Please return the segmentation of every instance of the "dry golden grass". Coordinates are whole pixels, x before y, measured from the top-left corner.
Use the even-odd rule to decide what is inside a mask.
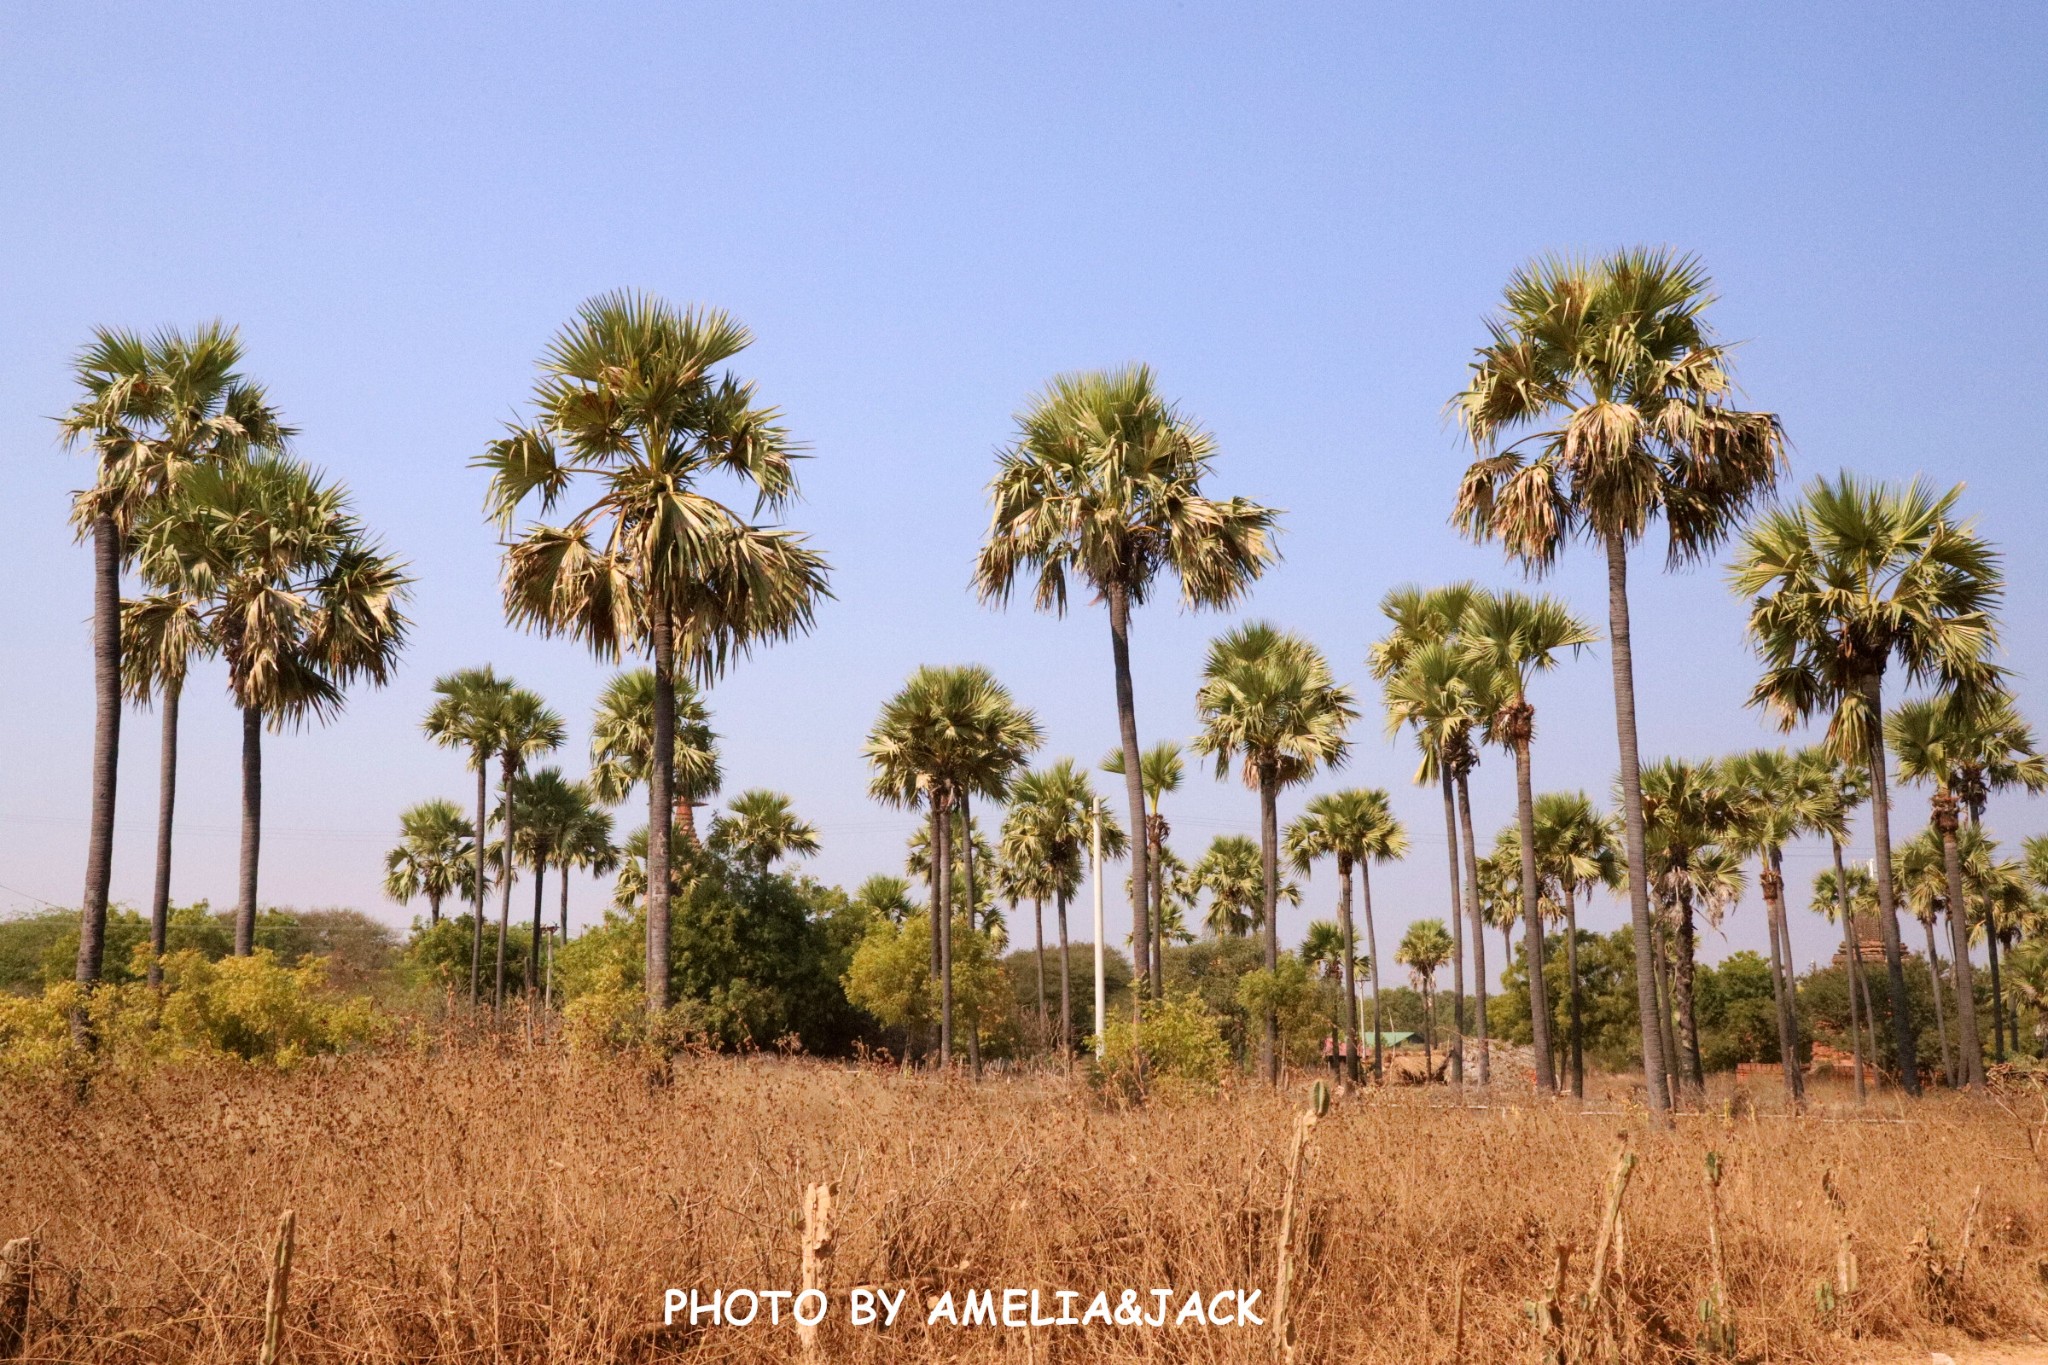
[[[36,1231],[42,1247],[29,1357],[94,1361],[255,1361],[273,1228],[287,1206],[299,1219],[285,1347],[290,1361],[798,1360],[794,1328],[658,1329],[665,1286],[796,1288],[805,1183],[837,1181],[841,1211],[833,1284],[913,1285],[909,1309],[889,1332],[827,1327],[830,1360],[1251,1361],[1271,1359],[1269,1335],[1252,1329],[925,1329],[920,1297],[944,1287],[1263,1289],[1270,1307],[1283,1163],[1303,1087],[1133,1110],[1105,1107],[1062,1077],[1039,1075],[972,1083],[805,1061],[691,1059],[658,1088],[636,1066],[525,1045],[448,1042],[424,1052],[368,1056],[287,1076],[226,1072],[105,1083],[82,1105],[55,1089],[0,1094],[0,1239]],[[1525,1307],[1549,1283],[1558,1241],[1572,1243],[1565,1318],[1575,1327],[1607,1180],[1624,1140],[1640,1155],[1626,1205],[1624,1349],[1629,1360],[1690,1360],[1709,1276],[1702,1155],[1720,1151],[1729,1289],[1744,1359],[1835,1362],[1876,1358],[1908,1345],[2048,1335],[2048,1176],[2037,1153],[2042,1101],[1926,1101],[1897,1123],[1895,1101],[1853,1120],[1698,1114],[1659,1134],[1630,1114],[1505,1102],[1461,1108],[1449,1091],[1408,1089],[1341,1100],[1314,1131],[1301,1228],[1299,1358],[1309,1363],[1451,1360],[1454,1286],[1463,1272],[1467,1361],[1531,1360],[1539,1346]],[[1821,1179],[1832,1168],[1861,1259],[1862,1291],[1835,1321],[1822,1316],[1815,1290],[1834,1273],[1839,1231]],[[1980,1184],[1967,1257],[1961,1230]]]

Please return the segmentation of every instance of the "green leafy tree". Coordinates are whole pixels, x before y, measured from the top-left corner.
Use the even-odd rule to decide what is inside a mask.
[[[1287,832],[1284,849],[1294,869],[1306,875],[1316,860],[1329,856],[1336,860],[1339,879],[1337,960],[1341,967],[1348,1066],[1353,1083],[1359,1080],[1361,1053],[1356,1002],[1355,967],[1360,961],[1353,931],[1352,908],[1353,875],[1356,870],[1361,888],[1367,947],[1363,960],[1370,972],[1374,1002],[1373,1033],[1373,1067],[1375,1081],[1383,1079],[1381,992],[1370,882],[1370,864],[1397,860],[1407,854],[1407,833],[1392,812],[1390,798],[1383,789],[1352,789],[1314,796]]]
[[[410,807],[400,815],[400,842],[386,854],[385,893],[402,906],[422,896],[429,902],[429,926],[440,924],[442,903],[450,897],[467,898],[476,872],[475,853],[475,828],[454,802],[436,798]]]
[[[785,857],[809,858],[821,849],[816,827],[798,816],[788,795],[764,789],[751,789],[732,799],[728,812],[715,818],[710,832],[713,845],[736,854],[742,863],[764,873]]]

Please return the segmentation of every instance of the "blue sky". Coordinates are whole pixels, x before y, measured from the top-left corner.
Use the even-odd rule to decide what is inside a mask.
[[[356,696],[338,723],[269,743],[264,895],[278,904],[351,904],[403,921],[377,888],[400,807],[466,789],[461,766],[416,731],[435,674],[486,660],[545,693],[572,721],[574,774],[602,664],[503,625],[474,455],[519,408],[546,340],[587,295],[625,285],[732,309],[759,334],[740,364],[813,450],[792,522],[833,560],[836,597],[811,637],[744,662],[712,694],[732,785],[785,789],[824,834],[818,874],[848,883],[898,866],[910,819],[869,802],[858,745],[881,700],[920,662],[986,662],[1042,715],[1054,754],[1096,759],[1114,740],[1106,624],[1095,608],[1060,619],[980,607],[967,586],[993,455],[1024,399],[1054,372],[1142,359],[1222,443],[1215,488],[1286,508],[1285,558],[1244,610],[1310,633],[1368,705],[1343,782],[1392,787],[1417,851],[1375,881],[1386,926],[1442,911],[1442,820],[1403,743],[1383,741],[1363,660],[1382,591],[1400,581],[1515,580],[1495,550],[1463,544],[1444,520],[1464,456],[1441,416],[1508,272],[1533,253],[1649,241],[1697,251],[1715,275],[1749,402],[1784,415],[1800,480],[1837,469],[1969,484],[1964,504],[2009,556],[2008,647],[2032,715],[2048,660],[2037,328],[2048,299],[2046,16],[2031,8],[1105,5],[186,6],[10,7],[0,18],[0,580],[0,908],[77,899],[90,739],[87,561],[64,522],[83,461],[58,449],[49,417],[68,403],[66,361],[94,326],[233,321],[311,459],[351,485],[361,511],[418,574],[416,640],[393,687]],[[1743,701],[1754,667],[1718,566],[1667,577],[1642,556],[1635,601],[1646,752],[1703,755],[1775,741]],[[177,897],[230,900],[236,843],[235,726],[214,671],[188,692]],[[1604,653],[1594,651],[1538,683],[1537,785],[1606,791],[1614,755]],[[1134,628],[1141,730],[1186,738],[1202,646],[1227,620],[1151,607]],[[155,802],[155,717],[129,719],[114,893],[146,897]],[[1203,773],[1168,807],[1179,848],[1255,826],[1252,797]],[[1580,552],[1547,585],[1604,622],[1598,566]],[[1510,765],[1489,757],[1474,791],[1483,828],[1512,814]],[[2008,840],[2048,828],[2048,804],[2001,800],[1991,820]],[[1765,943],[1753,895],[1706,952]],[[1802,962],[1829,951],[1826,925],[1801,913],[1793,931]],[[1326,872],[1283,926],[1292,937],[1335,895]],[[596,915],[604,890],[578,882],[576,918]],[[1827,858],[1824,846],[1789,859],[1798,884]]]

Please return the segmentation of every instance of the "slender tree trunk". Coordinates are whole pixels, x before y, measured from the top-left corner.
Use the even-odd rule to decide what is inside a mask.
[[[1581,977],[1579,972],[1576,921],[1576,884],[1568,879],[1562,887],[1566,918],[1566,953],[1568,978],[1570,1091],[1573,1098],[1582,1100],[1584,1096],[1582,1005]]]
[[[1955,799],[1944,792],[1937,795],[1934,821],[1942,836],[1956,1005],[1959,1070],[1957,1084],[1981,1093],[1984,1089],[1983,1054],[1974,998],[1974,974],[1969,952],[1967,903],[1965,899],[1957,834]]]
[[[1917,1097],[1922,1092],[1917,1063],[1917,1032],[1909,1009],[1895,899],[1890,832],[1887,757],[1881,721],[1883,716],[1881,675],[1872,676],[1863,686],[1869,714],[1868,763],[1871,791],[1872,828],[1879,928],[1884,943],[1893,1026],[1901,1083],[1908,1094]]]
[[[1265,966],[1269,974],[1277,972],[1278,947],[1277,914],[1278,864],[1277,783],[1272,773],[1262,767],[1259,788],[1261,831],[1262,894],[1264,918]],[[1280,1042],[1277,1010],[1269,1009],[1264,1020],[1264,1066],[1269,1082],[1277,1086],[1280,1078]]]
[[[1533,815],[1533,791],[1528,739],[1519,738],[1514,747],[1526,955],[1529,960],[1529,984],[1538,1090],[1546,1096],[1557,1090],[1547,991],[1543,970],[1542,918],[1538,882]]]
[[[1112,641],[1118,723],[1132,836],[1129,842],[1131,866],[1130,879],[1136,995],[1142,999],[1148,988],[1150,953],[1147,919],[1150,881],[1146,813],[1129,649],[1130,596],[1122,585],[1112,585],[1107,595]]]
[[[1464,1020],[1465,1008],[1464,941],[1462,903],[1458,881],[1458,855],[1452,785],[1448,767],[1440,763],[1440,782],[1450,846],[1448,850],[1450,877],[1450,924],[1453,948],[1452,955],[1454,1008],[1451,1054],[1451,1079],[1461,1090],[1464,1083]]]
[[[1696,961],[1695,946],[1696,930],[1694,912],[1689,895],[1681,894],[1679,898],[1673,973],[1673,1002],[1680,1032],[1679,1047],[1682,1059],[1684,1080],[1696,1096],[1704,1091],[1703,1063],[1700,1051],[1695,998]]]
[[[1943,999],[1944,987],[1941,974],[1932,913],[1922,921],[1927,943],[1927,962],[1937,1030],[1938,1046],[1946,1084],[1951,1088],[1960,1088],[1959,1069],[1951,1049],[1946,1023]]]
[[[1652,927],[1648,896],[1647,865],[1627,583],[1627,547],[1618,534],[1605,536],[1609,603],[1609,624],[1624,825],[1624,839],[1634,945],[1639,1022],[1647,1095],[1653,1119],[1664,1120],[1670,1107],[1666,1061],[1658,1019],[1655,964],[1651,955]]]
[[[932,852],[937,864],[937,891],[933,909],[940,922],[938,933],[941,1014],[940,1021],[940,1066],[948,1070],[953,1064],[953,995],[951,943],[952,933],[952,826],[950,802],[942,802],[945,806],[937,823],[938,843]]]
[[[958,797],[960,817],[960,836],[963,842],[961,862],[965,883],[964,901],[968,926],[971,930],[979,924],[974,863],[974,840],[969,793],[963,790]],[[980,1077],[978,1011],[970,1020],[967,1040],[971,1075],[978,1081]],[[951,983],[949,970],[947,984],[950,991]]]
[[[1058,1032],[1059,1045],[1064,1058],[1070,1058],[1072,1051],[1071,1024],[1071,973],[1067,915],[1068,895],[1062,890],[1055,896],[1060,969],[1060,993],[1061,1013]]]
[[[494,1010],[502,1009],[505,997],[510,905],[515,873],[514,845],[516,824],[513,807],[513,785],[516,774],[516,758],[508,751],[501,764],[503,803],[500,900],[495,958]],[[649,904],[653,904],[652,857],[652,830],[650,826],[650,867]],[[666,816],[666,804],[659,809]]]
[[[1376,1084],[1384,1083],[1383,1042],[1384,1026],[1380,977],[1380,958],[1376,945],[1376,933],[1370,881],[1370,859],[1359,861],[1357,868],[1362,911],[1366,930],[1370,982],[1373,994],[1372,1012],[1373,1034],[1373,1076]]]
[[[167,927],[173,855],[173,823],[177,784],[178,734],[182,679],[166,680],[161,700],[162,716],[156,868],[151,904],[151,954],[147,981],[152,990],[160,990],[162,983],[162,959],[167,949]]]
[[[1849,903],[1845,865],[1840,840],[1831,838],[1837,910],[1844,932],[1844,956],[1846,994],[1848,1001],[1855,1093],[1859,1106],[1867,1102],[1864,1048],[1859,1030],[1858,987],[1861,977],[1860,946],[1854,931],[1853,914]]]
[[[1345,1002],[1345,1023],[1347,1050],[1344,1065],[1347,1080],[1355,1086],[1361,1079],[1360,1057],[1361,1041],[1359,1034],[1355,974],[1355,941],[1352,908],[1352,861],[1340,855],[1338,863],[1340,882],[1339,917],[1343,957],[1341,976]]]
[[[122,549],[119,527],[112,515],[103,514],[93,517],[94,611],[92,629],[95,717],[87,857],[75,978],[82,991],[71,1018],[72,1037],[86,1050],[97,1045],[86,1003],[102,974],[111,876],[121,715],[120,580]]]
[[[235,930],[235,956],[252,956],[257,912],[261,833],[262,784],[261,749],[262,713],[258,708],[244,706],[242,710],[242,795],[239,888]]]
[[[473,1007],[479,1004],[482,954],[482,927],[484,922],[487,878],[488,778],[489,752],[479,748],[474,756],[477,779],[477,816],[475,826],[475,881],[473,901],[470,985],[470,1003]]]
[[[673,815],[676,793],[674,762],[676,703],[672,623],[664,611],[654,610],[651,627],[654,680],[653,730],[648,775],[649,815],[647,869],[648,874],[645,979],[650,1015],[663,1015],[669,1007],[669,974],[671,931],[671,882]]]
[[[1988,898],[1984,909],[1993,1016],[1993,1053],[1995,1062],[2002,1063],[2006,1060],[2006,1014],[2004,1010],[2000,964],[2000,940],[1994,905]],[[1973,829],[1981,830],[1981,812],[1974,802],[1970,808],[1970,822]],[[2016,1052],[2019,1048],[2016,1018],[2012,1025],[2011,1046]]]
[[[1658,989],[1660,1045],[1665,1056],[1674,1060],[1675,1067],[1666,1074],[1667,1092],[1674,1106],[1683,1083],[1684,1069],[1675,1031],[1670,955],[1663,929],[1664,918],[1661,914],[1653,923],[1653,946],[1655,955],[1656,983]]]
[[[1873,999],[1869,988],[1868,975],[1859,962],[1856,977],[1866,1031],[1866,1046],[1870,1066],[1876,1069],[1880,1055]]]
[[[1049,1045],[1051,1040],[1045,969],[1045,945],[1043,929],[1043,897],[1033,897],[1036,983],[1039,1042],[1041,1047]]]
[[[559,935],[562,942],[567,943],[569,935],[569,867],[566,857],[558,867],[559,899]]]
[[[1476,842],[1470,807],[1468,777],[1462,773],[1455,779],[1462,836],[1464,867],[1464,900],[1470,924],[1474,972],[1475,1017],[1475,1035],[1478,1046],[1477,1080],[1482,1087],[1490,1084],[1489,1022],[1487,1017],[1488,981],[1483,930],[1483,910],[1478,892]]]
[[[1766,851],[1761,877],[1771,948],[1770,959],[1776,1020],[1781,1056],[1781,1067],[1788,1099],[1795,1107],[1803,1101],[1803,1087],[1798,1056],[1796,1016],[1794,1010],[1789,935],[1785,921],[1783,901],[1782,851],[1773,846]]]
[[[1155,797],[1153,815],[1148,825],[1151,844],[1149,851],[1148,877],[1151,899],[1151,915],[1149,925],[1152,965],[1151,982],[1154,999],[1163,1000],[1165,975],[1163,955],[1165,943],[1164,914],[1165,878],[1163,866],[1164,840],[1166,836],[1166,823],[1158,808],[1159,798]]]
[[[429,894],[430,916],[430,927],[437,926],[440,920],[442,896],[438,894]]]
[[[533,909],[527,968],[526,992],[530,1001],[538,997],[540,990],[540,949],[544,908],[543,892],[546,858],[536,855]],[[566,872],[561,877],[566,887]]]

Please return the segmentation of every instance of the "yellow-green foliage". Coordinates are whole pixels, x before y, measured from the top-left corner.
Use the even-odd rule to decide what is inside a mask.
[[[939,994],[930,972],[930,920],[925,913],[914,913],[898,924],[882,919],[871,925],[855,950],[843,981],[848,1000],[887,1026],[912,1030],[930,1027],[939,1013]],[[990,1040],[1003,1020],[1003,1004],[1008,988],[993,946],[985,935],[968,927],[964,917],[956,917],[951,934],[955,1023],[979,1027],[984,1044]]]
[[[98,1042],[98,1064],[119,1069],[190,1061],[231,1060],[286,1070],[313,1056],[340,1051],[384,1035],[389,1023],[367,998],[342,994],[330,988],[326,960],[313,957],[294,967],[281,966],[267,949],[248,957],[211,960],[194,949],[165,955],[161,998],[142,983],[104,984],[87,998],[87,1014]],[[0,997],[0,1075],[43,1074],[79,1064],[69,1019],[81,996],[74,982],[52,984],[40,996]]]
[[[1217,1018],[1196,994],[1182,993],[1144,1004],[1142,1020],[1134,1027],[1131,1018],[1120,1013],[1105,1025],[1100,1074],[1105,1087],[1135,1095],[1141,1090],[1162,1095],[1215,1092],[1234,1068],[1231,1050],[1223,1036]],[[1143,1078],[1140,1082],[1138,1057],[1143,1056]]]

